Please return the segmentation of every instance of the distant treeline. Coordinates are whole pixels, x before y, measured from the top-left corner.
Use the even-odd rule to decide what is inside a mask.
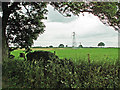
[[[118,47],[42,47],[36,46],[38,47],[30,47],[33,48],[120,48]],[[12,48],[16,48],[14,47],[9,47]]]
[[[81,47],[84,48],[119,48],[117,47]],[[59,47],[30,47],[33,48],[61,48]],[[64,48],[74,48],[72,47],[61,47]],[[79,47],[73,47],[76,48],[81,48]]]

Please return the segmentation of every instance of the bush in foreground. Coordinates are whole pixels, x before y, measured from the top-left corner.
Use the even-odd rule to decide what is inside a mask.
[[[72,62],[73,61],[64,59],[64,60],[56,58],[55,60],[48,60],[47,66],[46,64],[44,67],[44,61],[42,60],[37,60],[30,62],[31,61],[15,60],[10,60],[3,62],[3,82],[8,85],[2,87],[5,88],[44,88],[102,88],[119,88],[120,86],[120,80],[118,75],[119,75],[118,65],[117,65],[118,63],[114,65],[100,65],[94,64],[88,65],[88,63],[83,62],[79,64],[72,63]]]
[[[76,75],[73,71],[73,67],[70,62],[70,60],[63,60],[57,59],[55,60],[48,60],[48,62],[46,66],[44,66],[44,62],[43,60],[37,61],[31,61],[33,62],[28,61],[24,61],[10,60],[3,63],[3,75],[8,78],[9,85],[7,86],[10,88],[69,88],[74,87],[75,83],[75,80],[78,78],[74,75]]]

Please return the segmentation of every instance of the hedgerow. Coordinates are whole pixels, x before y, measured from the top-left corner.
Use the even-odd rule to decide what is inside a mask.
[[[120,88],[119,66],[119,62],[117,62],[113,65],[109,65],[103,64],[105,65],[96,64],[92,63],[90,64],[86,62],[82,62],[78,64],[74,63],[70,60],[64,59],[55,58],[53,59],[47,60],[47,64],[44,64],[44,60],[43,59],[30,61],[31,60],[22,61],[24,60],[10,60],[12,59],[3,62],[3,83],[8,84],[6,85],[3,84],[3,88]]]

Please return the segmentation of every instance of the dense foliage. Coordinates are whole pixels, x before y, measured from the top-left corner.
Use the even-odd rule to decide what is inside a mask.
[[[27,60],[31,61],[36,60],[44,60],[45,61],[58,58],[58,56],[57,56],[53,53],[46,51],[33,51],[35,52],[30,52],[26,55],[27,59]]]
[[[44,66],[42,59],[41,62],[37,60],[38,61],[32,61],[32,63],[28,62],[30,61],[16,60],[10,60],[3,62],[3,88],[120,88],[120,83],[119,70],[119,66],[120,62],[116,62],[114,65],[110,65],[104,64],[103,65],[85,62],[77,63],[77,64],[65,59],[63,60],[56,59],[55,61],[51,60],[50,59],[46,66]],[[61,64],[62,60],[64,64],[64,65]],[[45,69],[47,74],[44,73]],[[74,69],[73,67],[74,65]]]
[[[44,31],[45,26],[43,22],[41,21],[44,19],[46,19],[45,14],[47,14],[46,3],[23,3],[25,2],[18,4],[18,9],[11,14],[10,15],[9,19],[8,20],[6,32],[7,34],[8,43],[11,44],[12,44],[17,47],[26,48],[30,47],[33,43],[33,40],[36,40],[40,33],[41,35]]]

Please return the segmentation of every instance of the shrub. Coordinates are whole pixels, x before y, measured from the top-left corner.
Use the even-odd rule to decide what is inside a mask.
[[[26,61],[20,60],[21,61],[16,60],[12,60],[4,61],[2,67],[3,65],[2,71],[3,69],[3,81],[5,81],[4,78],[7,78],[7,82],[8,82],[7,88],[118,88],[120,87],[119,72],[119,68],[117,64],[119,63],[114,64],[116,65],[109,65],[103,64],[105,65],[94,64],[88,65],[87,63],[83,62],[79,64],[76,64],[71,61],[71,60],[55,58],[56,59],[47,60],[47,64],[46,65],[42,64],[44,63],[44,60],[41,59],[29,61],[30,60]]]
[[[20,81],[24,81],[25,78],[24,73],[24,61],[23,60],[17,61],[19,60],[14,60],[10,59],[8,60],[3,62],[2,67],[2,77],[3,75],[2,79],[3,77],[2,82],[3,83],[6,83],[2,85],[4,86],[1,86],[4,88],[6,86],[11,88],[12,87],[16,87],[16,88],[20,87],[18,88],[22,87],[22,84],[24,84]]]
[[[49,60],[54,59],[59,57],[54,54],[50,52],[46,51],[35,51],[33,52],[29,52],[26,56],[28,61],[29,59],[29,61],[36,60]]]
[[[54,59],[48,60],[48,62],[44,67],[44,60],[27,61],[19,60],[21,61],[15,60],[9,60],[3,63],[3,74],[6,78],[7,77],[9,83],[8,87],[11,88],[68,88],[73,87],[77,78],[77,77],[74,76],[76,75],[73,71],[72,73],[73,67],[73,63],[69,60],[66,59],[64,60],[58,58]]]

